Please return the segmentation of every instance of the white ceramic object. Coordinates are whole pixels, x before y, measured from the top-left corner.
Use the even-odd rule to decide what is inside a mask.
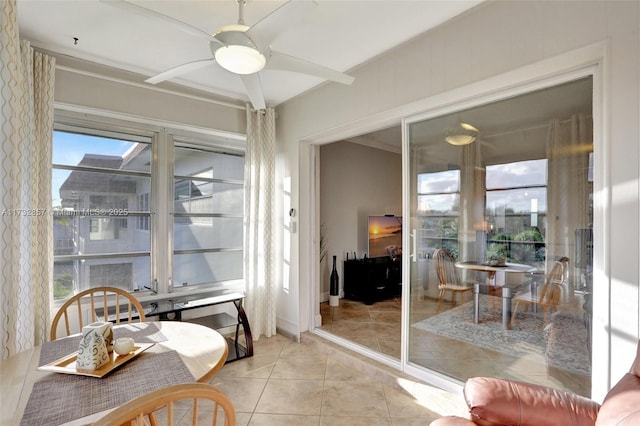
[[[88,331],[83,337],[80,342],[76,359],[76,369],[93,371],[98,369],[109,362],[110,359],[105,340],[101,333],[97,331]]]
[[[114,351],[119,355],[125,355],[131,352],[134,348],[134,339],[127,337],[122,337],[116,339],[114,343]]]
[[[90,333],[96,333],[104,338],[107,349],[110,353],[113,349],[113,331],[112,326],[114,325],[110,322],[94,322],[83,327],[82,332],[83,339]]]

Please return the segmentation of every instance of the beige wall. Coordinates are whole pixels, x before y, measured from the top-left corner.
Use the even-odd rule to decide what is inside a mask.
[[[57,60],[55,95],[56,105],[66,104],[106,112],[111,112],[194,127],[200,129],[209,129],[245,135],[246,126],[246,114],[242,105],[238,102],[238,107],[231,107],[227,100],[179,89],[186,95],[179,95],[161,91],[150,85],[142,83],[144,77],[65,57],[59,56]],[[133,84],[123,84],[124,80]]]
[[[316,244],[313,218],[317,213],[315,206],[313,148],[309,142],[323,143],[338,135],[362,133],[373,121],[383,126],[390,116],[417,113],[427,105],[435,109],[448,99],[463,100],[466,94],[457,88],[473,86],[473,92],[487,94],[514,82],[495,78],[525,67],[530,84],[532,72],[541,77],[548,73],[547,66],[565,62],[555,60],[589,45],[597,44],[602,52],[600,58],[586,57],[584,65],[595,65],[598,76],[595,104],[601,119],[596,123],[597,198],[595,235],[600,244],[596,251],[596,315],[594,319],[594,397],[601,398],[608,388],[629,366],[640,327],[639,259],[639,184],[639,39],[640,3],[636,1],[533,1],[487,2],[486,3],[352,72],[356,79],[351,87],[327,84],[278,107],[279,178],[292,181],[291,202],[299,211],[300,225],[296,234],[284,234],[290,247],[288,291],[279,294],[278,322],[293,332],[312,328],[316,308],[312,302],[315,289],[312,244]],[[581,65],[574,55],[570,66],[574,70]]]
[[[344,287],[342,263],[348,251],[351,259],[355,251],[360,259],[367,251],[368,245],[367,219],[369,215],[382,215],[386,214],[401,215],[402,195],[401,155],[349,142],[338,142],[321,146],[319,158],[320,164],[320,221],[325,225],[327,245],[327,259],[321,265],[321,292],[328,301],[329,279],[331,268],[331,256],[337,255],[337,267],[340,278],[340,290]]]

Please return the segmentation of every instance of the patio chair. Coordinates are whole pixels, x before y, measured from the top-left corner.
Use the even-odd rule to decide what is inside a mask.
[[[50,338],[55,341],[58,337],[58,323],[64,317],[64,328],[66,332],[65,336],[72,334],[76,320],[78,327],[77,332],[81,332],[84,325],[85,316],[82,311],[89,309],[88,323],[99,321],[110,321],[116,324],[136,322],[145,322],[145,315],[142,306],[138,300],[128,292],[122,289],[114,287],[95,287],[81,292],[73,296],[60,307],[52,321]],[[113,318],[109,314],[109,307],[114,313]]]
[[[564,257],[561,260],[557,261],[552,269],[546,277],[545,283],[539,291],[531,291],[514,297],[513,300],[515,303],[511,319],[512,323],[517,317],[521,305],[526,310],[535,305],[539,309],[543,309],[545,324],[548,320],[549,316],[552,312],[556,311],[561,299],[563,289],[565,285],[565,273],[568,269],[568,258]]]
[[[154,426],[160,424],[172,425],[177,424],[184,424],[199,425],[197,424],[236,426],[236,412],[231,400],[223,393],[210,384],[200,383],[189,383],[168,386],[145,394],[130,401],[110,412],[93,424],[94,426],[133,425],[149,425]],[[158,418],[163,418],[162,422],[158,423]],[[190,418],[190,422],[186,421]]]
[[[457,268],[455,266],[455,261],[452,255],[445,249],[438,249],[434,252],[433,257],[439,282],[439,298],[437,311],[439,311],[446,292],[451,292],[452,304],[456,305],[457,294],[460,294],[460,302],[462,303],[464,293],[473,291],[473,286],[466,285],[460,281]]]

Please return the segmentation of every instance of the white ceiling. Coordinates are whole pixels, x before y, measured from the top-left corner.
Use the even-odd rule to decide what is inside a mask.
[[[141,74],[140,81],[178,65],[212,57],[207,40],[186,33],[170,22],[109,5],[103,0],[17,0],[20,36],[31,41],[33,46],[77,58]],[[270,46],[275,50],[345,72],[481,3],[484,0],[366,0],[317,0],[318,5],[300,21],[283,30]],[[238,19],[238,6],[235,0],[132,0],[131,2],[183,21],[211,33],[221,26],[236,23]],[[248,100],[239,77],[213,64],[174,79],[171,82],[243,102]],[[322,83],[322,79],[289,72],[264,70],[260,74],[267,106],[275,106]],[[250,27],[286,1],[248,0],[245,10],[245,21]],[[78,43],[74,45],[74,37],[78,38]]]

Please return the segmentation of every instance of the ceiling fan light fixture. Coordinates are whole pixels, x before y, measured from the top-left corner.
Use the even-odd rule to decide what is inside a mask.
[[[460,123],[457,126],[449,128],[445,130],[445,141],[452,145],[459,146],[467,145],[474,142],[479,132],[477,128],[469,124],[465,123]]]
[[[250,74],[255,73],[263,69],[266,63],[266,59],[264,55],[257,50],[247,46],[235,45],[230,45],[218,48],[215,53],[216,62],[221,66],[231,72],[238,74]]]

